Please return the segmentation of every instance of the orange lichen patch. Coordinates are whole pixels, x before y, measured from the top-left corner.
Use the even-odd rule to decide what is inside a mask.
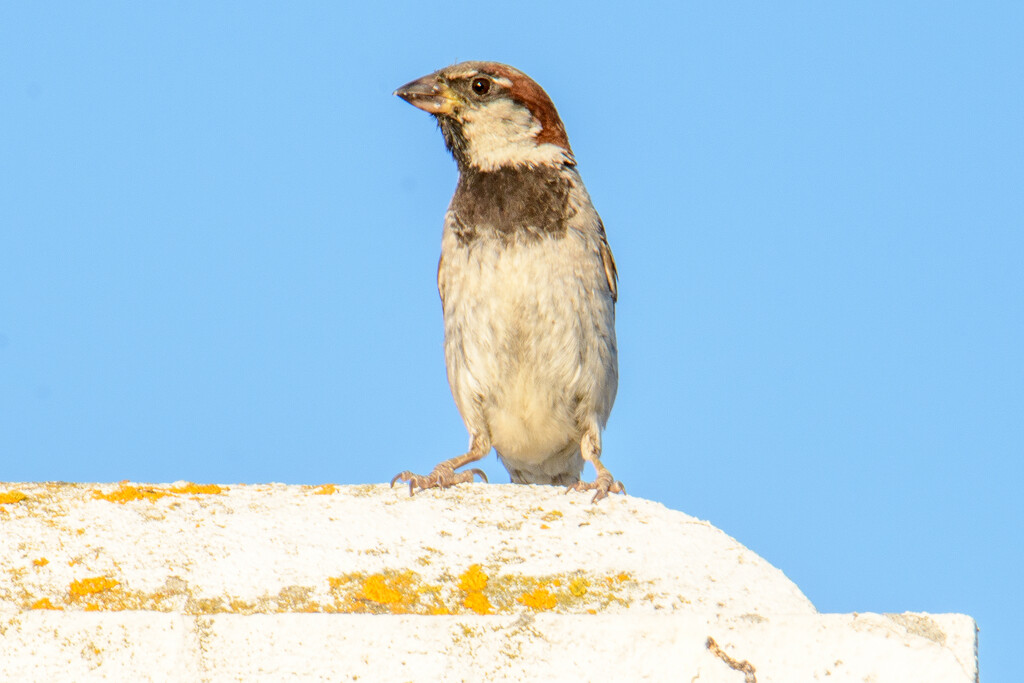
[[[313,493],[316,495],[330,495],[336,493],[337,489],[336,485],[332,484],[323,484],[315,489]]]
[[[182,486],[169,487],[168,492],[174,494],[188,494],[211,495],[221,494],[229,489],[215,484],[202,485],[189,482]]]
[[[463,605],[468,609],[478,614],[485,615],[492,614],[493,608],[487,596],[480,592],[472,592],[467,594],[463,601]]]
[[[462,603],[463,607],[478,614],[493,614],[493,608],[488,597],[484,593],[490,580],[479,564],[473,564],[463,573],[459,577],[459,589],[465,593]]]
[[[469,592],[478,592],[486,589],[488,581],[488,576],[484,573],[480,564],[472,564],[464,573],[459,576],[459,588],[464,591]]]
[[[98,490],[93,491],[94,498],[122,504],[137,500],[146,500],[153,502],[170,494],[151,487],[147,488],[143,488],[126,484],[121,484],[118,488],[111,492],[106,494]]]
[[[120,487],[109,493],[104,493],[98,490],[93,491],[94,498],[122,504],[137,500],[146,500],[153,502],[161,498],[174,495],[215,495],[223,493],[230,489],[214,484],[197,484],[189,482],[179,486],[173,486],[165,489],[151,486],[145,487],[132,485],[122,481]]]
[[[432,587],[425,587],[417,574],[410,570],[399,572],[388,571],[369,575],[360,573],[328,578],[328,584],[335,599],[335,607],[337,611],[349,613],[403,614],[425,614],[429,612],[430,606],[421,602],[421,595],[428,592],[435,592]]]
[[[617,576],[607,576],[602,579],[605,585],[610,588],[614,588],[617,583],[623,583]]]
[[[0,504],[12,504],[20,502],[28,498],[27,494],[17,490],[12,490],[0,493]]]
[[[49,564],[49,560],[45,557],[41,557],[33,560],[32,562],[33,566],[38,567],[42,567]]]
[[[390,586],[386,576],[379,574],[375,574],[364,580],[361,588],[356,596],[360,599],[384,605],[400,603],[403,598],[403,593]]]
[[[518,598],[518,602],[536,611],[552,610],[557,604],[557,600],[553,594],[543,587],[538,587],[532,591],[523,595]]]
[[[85,578],[86,579],[72,581],[69,589],[72,599],[79,598],[88,595],[92,595],[103,592],[120,585],[120,582],[104,576]]]
[[[84,535],[86,530],[84,529],[86,528],[77,528],[75,531],[76,535]]]
[[[489,574],[482,565],[474,564],[461,573],[436,585],[427,584],[413,571],[386,571],[374,574],[354,573],[328,578],[328,585],[334,601],[318,605],[321,612],[395,614],[514,614],[526,607],[535,611],[555,611],[561,613],[600,613],[612,605],[627,606],[633,601],[634,581],[626,572],[607,575],[579,573],[539,576],[512,574]],[[306,609],[304,605],[296,604],[287,608],[291,611]]]
[[[327,579],[329,591],[326,601],[321,598],[323,587],[294,585],[282,587],[279,592],[244,599],[229,595],[210,597],[193,596],[184,582],[179,579],[155,591],[134,591],[110,576],[88,577],[71,582],[64,601],[24,596],[24,609],[61,609],[111,612],[124,611],[181,612],[191,614],[348,613],[442,615],[477,614],[516,614],[525,609],[566,614],[601,613],[613,608],[627,607],[636,600],[652,600],[653,596],[636,597],[640,585],[626,572],[611,574],[594,574],[579,572],[541,576],[497,573],[475,563],[460,574],[446,575],[436,584],[425,582],[417,572],[388,570],[376,573],[352,573]]]

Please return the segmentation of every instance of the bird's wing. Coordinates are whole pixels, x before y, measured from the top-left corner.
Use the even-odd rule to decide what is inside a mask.
[[[444,259],[444,252],[442,251],[438,261],[437,282],[438,289],[441,300],[442,306],[443,309],[444,304],[445,294],[444,285],[442,277],[442,271]]]
[[[612,252],[602,229],[602,233],[600,237],[599,248],[608,286],[612,296],[613,302],[617,302],[617,270],[614,258]]]

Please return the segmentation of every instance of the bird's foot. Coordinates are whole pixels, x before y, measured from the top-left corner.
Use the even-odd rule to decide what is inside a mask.
[[[595,494],[591,503],[596,503],[602,499],[607,497],[609,493],[618,493],[625,494],[626,490],[622,482],[614,479],[608,470],[602,468],[594,482],[588,482],[578,481],[568,486],[566,492],[575,491],[583,491],[596,490]]]
[[[447,488],[460,483],[472,483],[476,474],[486,483],[488,481],[484,472],[476,468],[456,473],[450,460],[438,464],[429,475],[418,475],[408,471],[404,471],[395,476],[391,481],[392,488],[397,481],[409,482],[410,496],[414,494],[417,489],[421,491],[431,488]]]

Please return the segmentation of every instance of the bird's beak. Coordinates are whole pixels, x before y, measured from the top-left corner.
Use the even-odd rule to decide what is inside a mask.
[[[433,73],[399,87],[393,94],[402,98],[414,106],[434,115],[452,113],[459,101],[457,94]]]

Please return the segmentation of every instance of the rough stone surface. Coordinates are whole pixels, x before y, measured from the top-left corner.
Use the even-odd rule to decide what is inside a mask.
[[[0,610],[28,609],[42,599],[62,609],[145,609],[198,613],[318,611],[392,613],[517,613],[526,608],[560,613],[695,612],[717,615],[815,613],[812,605],[782,573],[712,525],[640,498],[615,496],[593,506],[586,494],[566,494],[555,486],[471,485],[409,496],[407,489],[382,486],[310,487],[275,485],[206,487],[181,483],[174,485],[113,485],[49,484],[20,486],[24,499],[1,507],[4,574],[0,576]]]
[[[574,680],[589,679],[715,681],[975,681],[977,676],[974,621],[962,615],[821,615],[782,573],[709,524],[641,498],[614,496],[595,506],[587,497],[548,487],[472,485],[408,496],[408,489],[379,486],[199,486],[183,482],[169,485],[117,484],[0,484],[0,680],[452,680]]]

